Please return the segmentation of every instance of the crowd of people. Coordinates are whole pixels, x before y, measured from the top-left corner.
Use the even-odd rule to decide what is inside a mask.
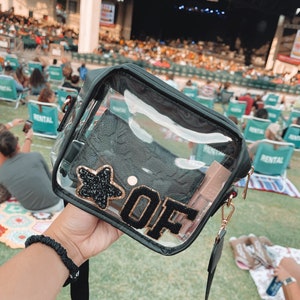
[[[64,46],[66,50],[71,51],[69,50],[75,51],[78,47],[78,32],[60,23],[50,23],[45,20],[38,20],[32,17],[27,17],[15,14],[13,7],[8,11],[4,12],[0,12],[0,34],[8,36],[14,38],[22,38],[25,47],[33,49],[37,47],[44,51],[48,51],[50,43],[59,43]]]
[[[126,41],[122,36],[117,40],[108,39],[104,36],[99,36],[99,46],[93,52],[104,57],[116,57],[121,56],[134,61],[143,61],[159,67],[169,68],[174,64],[191,66],[197,68],[203,68],[210,71],[226,71],[232,74],[237,73],[241,74],[244,78],[258,79],[262,79],[270,82],[294,85],[300,84],[300,72],[291,77],[286,74],[274,74],[272,70],[266,70],[262,67],[251,65],[247,66],[242,62],[238,62],[228,57],[228,53],[222,57],[214,53],[214,47],[208,42],[200,41],[196,42],[179,38],[175,40],[167,40],[163,41],[155,39],[149,37],[144,40],[131,39]],[[0,13],[0,34],[4,34],[12,37],[18,37],[24,40],[24,47],[31,47],[41,49],[45,54],[49,49],[50,44],[54,43],[62,45],[66,51],[78,51],[78,39],[79,33],[75,30],[60,23],[51,23],[41,20],[37,20],[31,17],[18,16],[14,14],[14,10]],[[26,45],[26,38],[32,41],[31,46]]]
[[[117,58],[119,55],[134,61],[143,61],[151,65],[161,67],[167,69],[172,67],[172,65],[189,66],[196,68],[202,68],[208,71],[216,72],[219,71],[224,71],[230,74],[238,74],[245,78],[255,80],[260,79],[272,83],[281,84],[296,85],[300,83],[300,72],[290,77],[285,74],[274,74],[272,70],[267,70],[262,67],[251,65],[246,66],[244,63],[233,60],[225,56],[220,58],[216,56],[213,52],[206,52],[202,43],[192,43],[188,41],[184,41],[178,40],[161,43],[161,41],[150,38],[147,41],[133,40],[124,41],[121,45],[120,43],[109,44],[102,41],[97,49],[95,49],[94,53],[107,57]]]

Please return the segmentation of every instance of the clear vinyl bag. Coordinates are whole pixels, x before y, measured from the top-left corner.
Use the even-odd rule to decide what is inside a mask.
[[[78,97],[72,101],[59,128],[60,133],[52,152],[53,170],[53,189],[59,196],[82,209],[110,223],[149,248],[164,255],[173,255],[187,248],[197,237],[209,219],[224,203],[232,191],[234,181],[246,176],[251,166],[245,142],[239,130],[233,122],[218,113],[195,102],[145,70],[133,64],[125,64],[118,66],[90,71]]]

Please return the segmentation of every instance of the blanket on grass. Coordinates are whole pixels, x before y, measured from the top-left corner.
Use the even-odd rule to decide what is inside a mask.
[[[37,234],[42,234],[59,214],[59,212],[54,214],[50,213],[33,213],[23,208],[19,202],[13,198],[7,201],[0,204],[0,242],[4,243],[9,247],[14,249],[19,248],[25,248],[24,244],[27,238],[32,235]]]
[[[256,285],[260,298],[266,300],[285,300],[283,290],[281,287],[276,295],[277,296],[269,296],[265,293],[268,287],[273,278],[273,268],[269,269],[265,268],[263,265],[258,268],[253,270],[249,270],[251,277]],[[272,246],[266,246],[269,256],[273,259],[274,265],[278,265],[283,257],[291,257],[295,259],[300,265],[300,250],[294,248],[284,247],[277,245]]]
[[[257,177],[255,173],[251,175],[248,187],[250,189],[260,190],[282,194],[297,198],[300,198],[300,194],[299,192],[293,183],[287,178],[264,178],[263,180],[258,175]],[[245,187],[246,181],[246,177],[238,181],[236,184],[237,187]]]

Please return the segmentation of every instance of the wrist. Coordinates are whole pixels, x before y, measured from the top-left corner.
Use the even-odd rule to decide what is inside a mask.
[[[61,237],[55,233],[50,230],[52,229],[48,230],[47,230],[43,233],[47,236],[53,239],[62,245],[66,250],[68,254],[68,257],[78,266],[79,266],[85,262],[85,260],[81,254],[81,253],[79,249],[75,243],[74,244],[70,238],[71,237]]]
[[[288,277],[282,281],[283,285],[287,286],[288,285],[297,281],[296,280],[294,277]]]
[[[69,272],[69,276],[67,280],[64,285],[65,286],[69,283],[77,280],[79,275],[79,269],[78,267],[68,255],[67,250],[58,242],[52,238],[48,236],[42,235],[32,235],[26,240],[25,245],[26,248],[31,245],[36,243],[40,243],[49,247],[53,249],[60,258],[62,262],[66,268]]]
[[[31,142],[32,142],[32,138],[28,137],[27,138],[26,136],[25,141],[28,140]]]

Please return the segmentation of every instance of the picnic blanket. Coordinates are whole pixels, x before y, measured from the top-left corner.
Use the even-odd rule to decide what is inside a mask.
[[[24,244],[27,238],[32,235],[37,234],[42,234],[59,214],[60,213],[33,213],[23,208],[19,202],[16,199],[12,198],[7,201],[0,204],[0,242],[1,242],[14,249],[19,248],[25,248]]]
[[[268,287],[273,278],[273,268],[269,269],[265,268],[263,265],[258,268],[253,270],[249,270],[251,277],[256,285],[260,298],[266,300],[285,300],[283,290],[281,287],[276,295],[277,296],[269,296],[265,293]],[[283,257],[291,257],[295,259],[300,265],[300,250],[298,249],[280,246],[281,245],[274,245],[272,246],[266,246],[268,254],[273,259],[274,265],[278,265]]]
[[[297,198],[300,198],[300,194],[299,192],[293,183],[287,178],[275,178],[267,177],[262,180],[261,178],[254,173],[253,173],[250,178],[248,188],[251,189],[266,191],[271,192],[288,195],[289,196]],[[236,184],[237,187],[244,187],[246,183],[246,177],[238,181]]]

